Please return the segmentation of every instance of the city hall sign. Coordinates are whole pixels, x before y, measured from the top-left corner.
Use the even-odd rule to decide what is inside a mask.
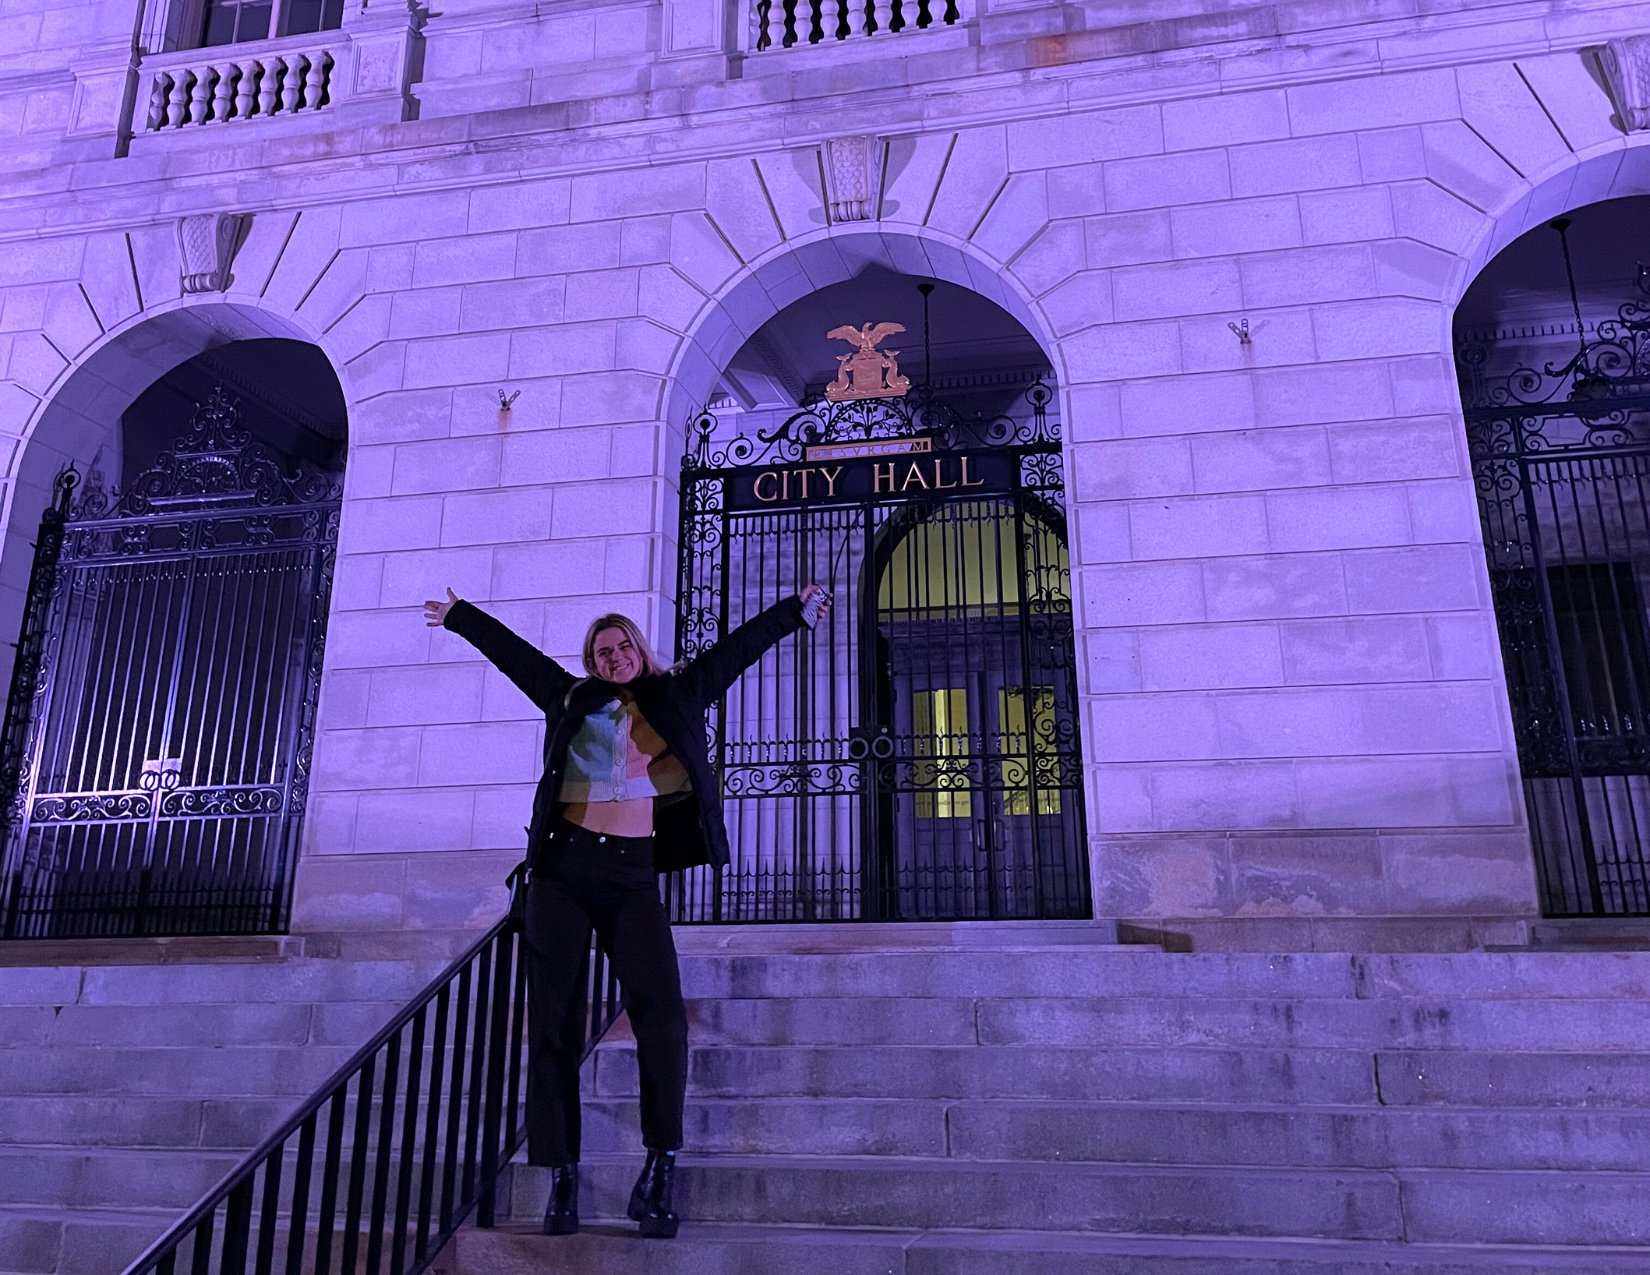
[[[999,495],[1014,490],[1014,463],[997,452],[974,450],[941,450],[928,435],[814,443],[803,448],[802,464],[746,466],[726,472],[728,507],[735,509],[810,507],[888,498],[919,499],[943,495]],[[883,339],[906,330],[900,323],[867,323],[860,326],[840,325],[826,334],[829,339],[847,341],[857,348],[838,357],[838,374],[823,390],[826,402],[843,406],[866,400],[903,398],[911,389],[910,379],[899,371],[897,351],[878,349]]]
[[[928,437],[809,446],[802,464],[743,467],[726,472],[727,493],[731,509],[754,509],[827,505],[888,498],[920,499],[926,496],[995,495],[1011,492],[1015,484],[1015,465],[1011,457],[988,451],[940,451]]]

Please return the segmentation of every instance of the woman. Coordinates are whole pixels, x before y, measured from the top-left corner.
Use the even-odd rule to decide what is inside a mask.
[[[577,678],[496,620],[453,595],[423,604],[428,625],[447,628],[472,643],[546,714],[545,769],[536,791],[529,833],[525,939],[528,980],[529,1080],[527,1111],[530,1163],[554,1169],[543,1233],[570,1234],[578,1230],[579,1068],[590,935],[592,927],[618,978],[636,1043],[640,1076],[640,1124],[647,1156],[627,1210],[643,1236],[673,1238],[680,1223],[671,1203],[676,1150],[680,1147],[687,1072],[687,1025],[673,940],[654,874],[705,864],[727,865],[729,857],[718,783],[707,753],[706,714],[743,671],[781,638],[816,621],[829,605],[829,595],[814,585],[763,612],[674,671],[663,667],[633,620],[608,614],[592,622],[583,645],[584,680]]]

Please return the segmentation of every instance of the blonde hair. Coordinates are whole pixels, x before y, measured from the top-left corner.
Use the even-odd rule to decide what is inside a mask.
[[[584,668],[591,677],[599,676],[595,667],[595,641],[600,632],[609,629],[618,629],[627,637],[641,658],[643,676],[655,676],[665,673],[667,669],[657,656],[647,638],[633,620],[623,614],[611,613],[597,617],[590,625],[584,639],[582,655]]]

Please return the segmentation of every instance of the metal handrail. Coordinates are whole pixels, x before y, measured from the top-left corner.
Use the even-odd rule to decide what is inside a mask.
[[[422,1275],[473,1210],[479,1227],[493,1226],[497,1180],[525,1140],[523,1042],[526,1020],[526,974],[520,929],[505,918],[493,926],[387,1023],[226,1177],[125,1269],[124,1275],[176,1275],[181,1260],[193,1275],[380,1275],[388,1248],[388,1275]],[[594,942],[588,968],[589,1004],[581,1062],[621,1013],[617,981]],[[318,1152],[321,1160],[319,1201],[310,1207]],[[222,1211],[222,1243],[213,1244]],[[313,1259],[305,1259],[313,1235]]]

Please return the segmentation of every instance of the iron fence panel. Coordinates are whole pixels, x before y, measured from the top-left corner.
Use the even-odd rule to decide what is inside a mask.
[[[10,938],[278,932],[286,926],[289,883],[304,806],[339,508],[336,475],[283,475],[238,425],[234,405],[219,391],[197,414],[192,428],[117,500],[90,494],[73,505],[74,471],[60,475],[58,501],[44,519],[16,671],[7,710],[3,771],[8,788],[0,932]]]
[[[817,628],[771,650],[732,687],[710,721],[710,741],[721,778],[733,857],[729,868],[673,875],[666,897],[678,921],[816,921],[1082,917],[1090,913],[1060,435],[1047,419],[1048,389],[1038,383],[1022,416],[967,421],[925,395],[812,406],[767,435],[721,437],[715,417],[701,417],[682,472],[678,652],[689,658],[761,611],[815,581],[832,586],[836,605]]]
[[[1467,345],[1457,351],[1469,442],[1543,911],[1552,916],[1650,915],[1650,640],[1645,606],[1650,593],[1650,303],[1628,302],[1589,339],[1578,325],[1576,353],[1539,369],[1511,361],[1494,345]]]

